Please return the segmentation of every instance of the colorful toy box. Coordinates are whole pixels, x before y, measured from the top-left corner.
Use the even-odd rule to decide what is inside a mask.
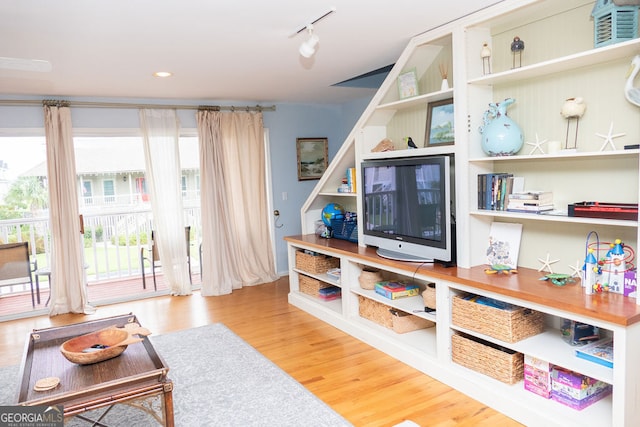
[[[624,291],[623,289],[624,296],[637,297],[637,272],[634,270],[627,270],[624,275]]]
[[[337,299],[341,297],[341,288],[334,286],[329,286],[331,287],[323,288],[318,290],[318,297],[323,300],[326,301],[331,301]]]
[[[524,356],[524,387],[525,389],[548,399],[551,397],[551,372],[553,365],[547,362],[526,354]]]
[[[582,410],[612,393],[612,386],[606,383],[575,372],[554,366],[551,372],[551,399],[577,410]]]

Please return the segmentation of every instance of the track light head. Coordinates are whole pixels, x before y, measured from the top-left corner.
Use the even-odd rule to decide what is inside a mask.
[[[308,58],[312,57],[315,53],[317,45],[319,41],[319,37],[313,32],[313,25],[309,23],[306,28],[309,34],[309,38],[301,44],[300,49],[299,47],[299,52],[303,57]]]

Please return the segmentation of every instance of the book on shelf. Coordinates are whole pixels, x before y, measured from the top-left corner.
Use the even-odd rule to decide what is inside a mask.
[[[511,203],[507,207],[507,211],[511,212],[530,213],[541,213],[554,210],[554,204],[534,205],[523,205],[517,204],[515,205]]]
[[[605,338],[575,349],[575,352],[577,357],[602,365],[613,369],[613,338]]]
[[[525,207],[528,206],[541,206],[553,204],[552,200],[548,201],[534,200],[523,200],[513,199],[509,198],[508,206],[518,207],[521,206]]]
[[[349,186],[350,192],[354,193],[357,192],[356,177],[356,171],[355,167],[352,167],[347,169],[346,173],[347,181],[347,185]]]
[[[522,192],[514,192],[508,196],[511,202],[515,200],[532,203],[536,202],[542,204],[549,204],[553,202],[553,193],[549,191],[526,191]]]

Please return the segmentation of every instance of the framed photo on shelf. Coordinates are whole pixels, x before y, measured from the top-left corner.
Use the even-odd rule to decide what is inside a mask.
[[[398,80],[399,98],[403,99],[415,96],[419,94],[418,89],[418,83],[417,76],[415,68],[410,70],[399,75]]]
[[[328,138],[296,138],[298,181],[307,180],[315,180],[320,178],[328,167]]]
[[[489,235],[489,244],[486,252],[487,258],[487,263],[492,266],[495,265],[505,265],[515,269],[517,268],[523,225],[519,223],[514,223],[492,222]]]
[[[454,143],[454,113],[453,98],[442,100],[428,103],[427,110],[427,120],[426,127],[425,146],[444,145],[450,145]]]

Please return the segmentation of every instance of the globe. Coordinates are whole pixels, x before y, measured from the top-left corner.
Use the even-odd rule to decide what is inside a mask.
[[[321,216],[323,221],[326,226],[331,226],[331,219],[340,219],[344,218],[344,214],[345,210],[340,204],[334,203],[329,203],[323,208]]]

